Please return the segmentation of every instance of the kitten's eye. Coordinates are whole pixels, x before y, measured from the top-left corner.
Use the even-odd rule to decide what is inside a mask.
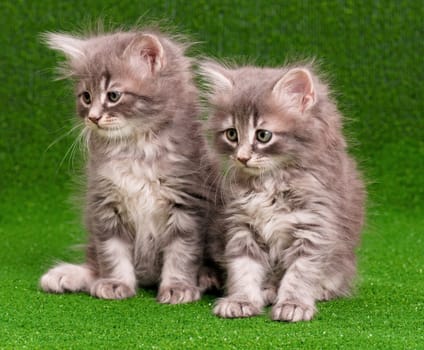
[[[266,130],[258,130],[256,133],[256,138],[259,142],[264,143],[266,143],[270,141],[272,137],[272,133],[270,131]]]
[[[89,92],[88,91],[84,91],[81,95],[82,100],[84,104],[89,105],[91,104],[91,96]]]
[[[226,136],[228,140],[232,142],[236,142],[238,138],[237,131],[236,129],[232,128],[226,130]]]
[[[122,94],[120,92],[116,91],[111,91],[107,93],[107,97],[110,102],[114,103],[118,101],[121,97]]]

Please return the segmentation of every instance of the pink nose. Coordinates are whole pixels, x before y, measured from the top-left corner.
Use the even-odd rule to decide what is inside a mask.
[[[246,165],[247,162],[249,161],[250,157],[242,156],[237,156],[237,160],[243,164]]]
[[[102,117],[89,116],[88,119],[92,122],[97,125],[99,121],[101,118]]]

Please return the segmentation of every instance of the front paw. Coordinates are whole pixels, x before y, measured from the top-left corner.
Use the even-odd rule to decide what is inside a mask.
[[[240,299],[231,297],[224,297],[226,298],[219,299],[216,303],[213,311],[215,315],[225,318],[238,318],[249,317],[261,314],[261,307],[254,304],[250,302],[243,298]]]
[[[173,304],[187,303],[199,300],[201,296],[199,288],[194,286],[173,285],[171,286],[161,286],[158,293],[157,298],[158,303]]]
[[[90,269],[83,265],[77,265],[62,263],[51,269],[40,278],[40,286],[45,292],[56,293],[88,291],[93,279],[93,275]]]
[[[75,285],[75,278],[67,273],[62,271],[62,269],[54,268],[43,275],[40,280],[40,285],[42,289],[46,292],[53,293],[64,293],[68,291],[78,291],[78,285]]]
[[[128,298],[134,296],[136,292],[135,288],[129,286],[121,281],[113,279],[98,279],[93,285],[90,291],[90,295],[103,299],[123,299]]]
[[[301,321],[308,321],[312,319],[316,311],[314,305],[308,305],[298,302],[288,301],[278,303],[273,306],[271,314],[272,319],[276,321],[298,322]]]

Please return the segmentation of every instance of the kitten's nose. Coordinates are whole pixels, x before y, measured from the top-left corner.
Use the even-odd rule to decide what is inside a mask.
[[[89,115],[91,116],[88,116],[88,119],[92,122],[97,125],[99,121],[101,118],[102,117],[93,116]]]
[[[250,157],[241,155],[239,155],[238,157],[237,155],[237,160],[243,164],[246,165],[247,163],[250,159]]]

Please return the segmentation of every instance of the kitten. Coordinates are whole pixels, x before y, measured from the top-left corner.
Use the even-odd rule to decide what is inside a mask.
[[[214,314],[223,317],[247,317],[260,314],[264,306],[272,304],[272,319],[293,322],[312,319],[316,311],[316,301],[327,300],[348,294],[356,271],[355,253],[364,219],[365,189],[354,162],[347,153],[345,140],[342,134],[341,116],[330,96],[327,85],[321,81],[309,65],[286,67],[279,69],[247,67],[231,69],[210,61],[201,63],[201,73],[210,84],[211,91],[207,97],[211,107],[210,128],[213,133],[216,152],[229,163],[226,176],[225,241],[224,261],[228,276],[226,284],[227,295],[215,303]]]
[[[62,263],[49,270],[40,280],[43,291],[56,293],[84,291],[98,298],[119,299],[134,296],[138,285],[148,286],[159,284],[157,300],[161,303],[183,303],[200,299],[198,275],[202,261],[206,229],[214,211],[211,193],[215,192],[212,181],[215,170],[207,153],[199,122],[198,91],[193,82],[190,59],[184,56],[186,45],[159,32],[147,30],[143,31],[117,32],[83,37],[52,33],[46,34],[46,42],[52,48],[65,54],[67,60],[62,69],[63,75],[75,81],[78,113],[88,147],[88,153],[85,221],[89,234],[85,263],[78,265]]]

